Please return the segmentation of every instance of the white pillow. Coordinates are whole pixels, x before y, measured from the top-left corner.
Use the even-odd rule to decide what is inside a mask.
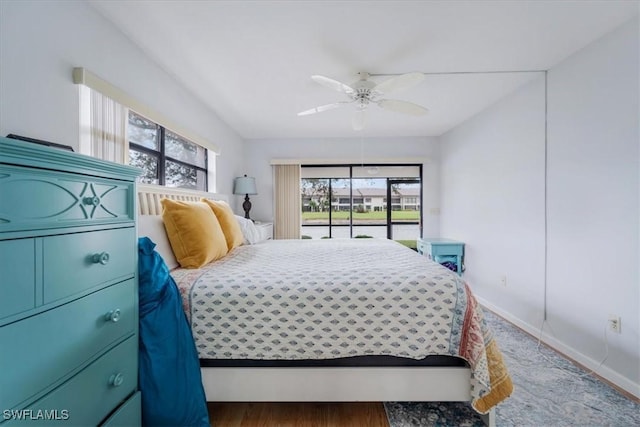
[[[167,236],[163,221],[161,215],[138,215],[138,237],[149,237],[156,245],[155,249],[161,256],[170,270],[177,268],[179,264],[174,254]]]
[[[241,216],[235,215],[236,219],[237,219],[243,234],[245,241],[244,243],[252,245],[260,241],[260,234],[255,225],[252,221]]]

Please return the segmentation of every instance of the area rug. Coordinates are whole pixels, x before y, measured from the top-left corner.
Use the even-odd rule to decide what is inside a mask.
[[[591,427],[612,426],[640,426],[640,405],[543,345],[538,346],[537,340],[485,309],[485,317],[489,325],[494,331],[514,384],[514,392],[511,397],[496,407],[496,426],[540,427],[571,426]],[[467,403],[386,402],[385,407],[390,427],[427,426],[484,426],[483,422]]]

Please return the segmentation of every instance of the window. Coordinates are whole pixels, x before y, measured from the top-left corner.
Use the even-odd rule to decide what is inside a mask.
[[[300,183],[302,204],[301,213],[301,234],[306,238],[319,239],[324,238],[375,237],[402,240],[412,240],[421,235],[422,165],[322,165],[312,166],[302,165]]]
[[[143,170],[138,182],[207,191],[207,150],[200,146],[153,122],[130,110],[128,118],[129,164]]]
[[[143,175],[137,180],[146,183],[203,190],[215,191],[216,156],[220,152],[216,145],[174,122],[133,97],[82,67],[77,67],[72,69],[73,82],[79,86],[80,124],[79,145],[80,153],[119,163],[128,163],[143,170]]]

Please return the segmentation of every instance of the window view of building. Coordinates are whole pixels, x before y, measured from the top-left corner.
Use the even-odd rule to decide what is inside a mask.
[[[302,234],[305,238],[368,237],[390,238],[396,240],[412,240],[420,236],[422,183],[420,165],[375,166],[326,166],[302,167],[301,174],[301,222]]]
[[[360,188],[353,188],[353,203],[358,211],[363,212],[382,212],[387,210],[387,191],[386,187],[362,187]],[[420,207],[419,197],[420,189],[419,187],[396,188],[397,193],[391,198],[391,209],[398,211],[402,210],[419,211]],[[331,205],[334,211],[349,211],[352,205],[348,188],[333,189]],[[312,204],[312,195],[305,195],[303,198],[303,210],[305,203]]]

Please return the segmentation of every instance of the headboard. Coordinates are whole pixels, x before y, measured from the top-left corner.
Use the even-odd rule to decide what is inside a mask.
[[[159,201],[163,198],[184,201],[199,201],[202,197],[215,200],[222,200],[229,203],[229,197],[222,194],[205,192],[196,190],[166,187],[155,185],[137,183],[138,209],[138,215],[162,215],[162,207]]]

